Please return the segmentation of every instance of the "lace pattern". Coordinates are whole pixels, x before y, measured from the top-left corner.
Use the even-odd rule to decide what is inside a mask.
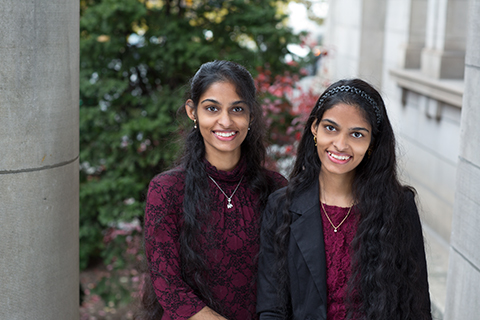
[[[347,284],[351,271],[350,267],[351,263],[350,250],[350,245],[356,233],[356,222],[355,218],[356,208],[353,207],[349,217],[345,221],[338,229],[336,233],[321,208],[325,249],[327,268],[327,320],[344,320],[346,317],[346,305],[345,303]],[[349,208],[336,207],[324,204],[327,213],[335,226],[339,224],[347,214]]]
[[[232,199],[233,208],[227,209],[225,195],[209,180],[211,199],[216,199],[212,206],[211,218],[208,224],[209,236],[204,235],[199,241],[200,253],[207,257],[209,271],[207,280],[214,295],[224,307],[226,317],[231,320],[257,319],[256,312],[256,290],[255,277],[257,269],[256,258],[259,248],[259,231],[258,220],[260,216],[257,203],[258,197],[249,190],[247,182],[244,178]],[[153,284],[159,301],[165,311],[163,319],[187,319],[202,309],[206,304],[200,297],[196,296],[193,289],[187,285],[181,275],[178,240],[181,228],[181,215],[184,192],[184,171],[179,167],[156,176],[150,183],[145,214],[145,249]],[[231,194],[246,171],[246,164],[244,160],[231,172],[219,171],[207,162],[207,171],[227,194]],[[275,182],[277,188],[286,185],[286,179],[274,172],[268,172]]]

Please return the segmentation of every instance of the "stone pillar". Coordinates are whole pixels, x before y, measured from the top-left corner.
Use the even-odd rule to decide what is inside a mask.
[[[445,320],[464,319],[478,319],[480,312],[480,251],[478,247],[480,240],[480,129],[480,109],[478,103],[480,99],[480,92],[477,87],[480,82],[480,0],[471,0],[470,13],[466,58],[465,79],[465,93],[463,99],[461,122],[461,143],[459,160],[457,168],[456,188],[451,240],[449,266],[447,281],[447,292],[445,316]]]
[[[382,83],[383,71],[381,67],[383,65],[384,53],[385,23],[387,1],[381,0],[361,0],[362,4],[360,34],[359,57],[358,62],[358,76],[368,81],[379,88]],[[346,9],[342,8],[342,12]]]
[[[79,121],[78,116],[79,92],[79,0],[42,0],[1,0],[0,5],[0,219],[0,319],[17,320],[33,319],[38,320],[66,319],[73,320],[79,318],[79,296],[78,187]]]
[[[438,79],[441,78],[462,79],[464,76],[465,52],[466,35],[465,18],[468,14],[468,0],[428,0],[428,10],[426,36],[426,47],[422,50],[421,66],[422,72],[427,76]]]
[[[400,68],[407,69],[420,69],[421,63],[421,55],[422,51],[425,46],[427,8],[428,0],[409,0],[409,16],[407,40],[401,47],[401,52],[399,55],[400,60],[398,64]]]

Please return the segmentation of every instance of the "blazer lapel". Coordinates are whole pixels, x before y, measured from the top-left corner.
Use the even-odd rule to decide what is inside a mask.
[[[317,179],[312,185],[293,199],[290,208],[291,212],[300,216],[291,224],[291,234],[294,238],[305,260],[314,282],[325,305],[327,304],[326,290],[326,263],[322,221],[321,216],[319,198],[319,184]]]

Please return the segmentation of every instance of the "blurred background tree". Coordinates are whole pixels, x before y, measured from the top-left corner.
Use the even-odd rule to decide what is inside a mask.
[[[122,266],[122,247],[110,245],[112,230],[127,225],[131,227],[123,236],[140,231],[137,225],[125,224],[143,216],[143,206],[149,180],[156,174],[168,168],[177,155],[180,146],[175,141],[180,127],[176,112],[182,105],[187,83],[202,63],[218,59],[232,60],[244,65],[256,76],[257,70],[268,69],[272,76],[298,71],[302,61],[288,51],[287,45],[299,43],[300,39],[286,25],[286,7],[289,1],[233,0],[221,1],[209,0],[81,0],[80,41],[81,58],[80,65],[80,258],[82,270],[101,257],[107,265]],[[300,63],[285,63],[286,55]]]

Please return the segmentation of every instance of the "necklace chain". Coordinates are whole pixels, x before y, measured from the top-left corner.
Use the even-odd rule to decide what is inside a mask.
[[[328,215],[324,207],[323,202],[320,201],[321,203],[322,208],[329,222],[333,228],[335,233],[336,233],[338,228],[345,222],[349,215],[353,206],[354,205],[350,206],[350,207],[346,215],[342,221],[337,225],[339,226],[335,226]]]
[[[233,208],[232,200],[231,200],[233,196],[239,187],[242,181],[244,176],[242,176],[240,180],[232,194],[229,196],[231,197],[227,196],[227,195],[214,179],[209,175],[208,176],[214,183],[227,199],[227,208],[229,209]]]

